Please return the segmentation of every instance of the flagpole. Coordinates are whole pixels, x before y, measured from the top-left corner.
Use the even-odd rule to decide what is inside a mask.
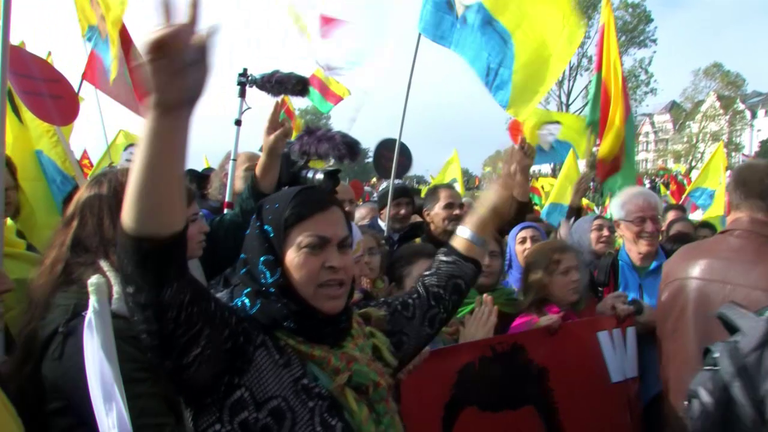
[[[6,150],[6,121],[8,101],[7,103],[8,83],[10,36],[10,20],[12,0],[2,0],[2,21],[0,30],[2,34],[0,37],[0,93],[6,101],[5,103],[0,103],[0,117],[3,127],[0,127],[0,148],[5,155]],[[0,359],[5,359],[5,332],[2,305],[0,305]],[[0,205],[5,213],[4,203],[5,199],[4,177],[0,179]],[[4,235],[5,229],[0,230],[0,244],[4,244]],[[3,268],[3,255],[0,253],[0,268]],[[5,169],[5,163],[2,168]]]
[[[389,219],[390,212],[389,207],[392,201],[394,192],[394,183],[396,176],[399,153],[402,136],[412,82],[418,52],[421,38],[421,34],[419,31],[416,43],[408,80],[399,130],[394,152],[391,176],[387,201],[387,210],[385,220],[385,238],[389,235],[390,230]]]

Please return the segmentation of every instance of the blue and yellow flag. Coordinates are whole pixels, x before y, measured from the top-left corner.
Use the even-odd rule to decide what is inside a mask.
[[[564,162],[571,149],[575,150],[579,160],[588,157],[590,150],[587,137],[586,117],[567,113],[557,112],[534,108],[526,118],[522,119],[525,138],[530,144],[536,146],[536,158],[533,165],[546,164],[560,164]],[[541,141],[545,135],[550,135],[546,144]]]
[[[556,227],[558,226],[565,217],[573,194],[573,190],[579,179],[580,173],[575,152],[571,150],[558,177],[554,187],[542,210],[541,215],[542,219]]]
[[[686,192],[681,202],[690,207],[690,203],[694,204],[706,214],[713,205],[716,197],[716,193],[721,186],[725,186],[726,181],[725,174],[727,166],[727,159],[724,147],[724,143],[721,141],[716,148]],[[723,195],[722,207],[724,212],[725,195]]]
[[[6,137],[6,153],[14,162],[18,171],[20,213],[15,224],[23,231],[27,239],[39,250],[46,250],[53,233],[59,225],[61,214],[61,202],[57,203],[53,194],[30,133],[21,116],[20,109],[20,102],[13,92],[9,91],[7,96]]]
[[[127,5],[127,0],[75,0],[75,4],[82,35],[92,50],[98,53],[110,78],[110,83],[116,78],[119,67],[120,45],[120,30],[123,25],[123,18]]]
[[[716,190],[712,202],[712,204],[702,217],[702,221],[708,221],[717,227],[718,231],[720,231],[724,229],[726,225],[726,184],[724,180]]]
[[[516,117],[524,118],[543,98],[560,76],[583,39],[586,28],[586,23],[574,0],[540,0],[532,1],[484,0],[471,3],[460,0],[424,0],[419,25],[421,34],[434,42],[455,52],[467,61],[501,107]]]
[[[441,170],[432,180],[430,186],[440,184],[450,184],[454,186],[461,196],[464,196],[465,190],[461,166],[457,151],[454,149],[452,155],[445,164]],[[429,187],[422,189],[422,196],[424,196]]]

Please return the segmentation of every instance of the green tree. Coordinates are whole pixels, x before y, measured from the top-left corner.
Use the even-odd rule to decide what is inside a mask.
[[[424,186],[430,183],[428,179],[424,176],[419,174],[411,174],[404,176],[403,181],[411,185],[416,186]]]
[[[682,92],[680,96],[682,103],[689,109],[695,105],[698,101],[704,100],[711,91],[725,96],[742,97],[747,93],[747,80],[739,72],[728,69],[720,62],[715,61],[703,67],[698,68],[692,72],[692,78],[690,83]]]
[[[763,159],[768,160],[768,138],[759,142],[759,146],[757,152],[755,153],[755,157]]]
[[[614,14],[621,58],[628,91],[633,107],[640,107],[650,96],[655,96],[657,92],[655,76],[651,70],[651,66],[655,53],[653,49],[657,46],[656,30],[653,15],[646,5],[646,0],[624,0],[614,4]],[[562,75],[550,91],[544,101],[545,105],[552,106],[556,111],[580,114],[586,109],[590,78],[594,69],[595,55],[595,44],[599,27],[601,0],[579,0],[578,4],[587,22],[587,29],[584,39]]]
[[[313,105],[311,105],[297,109],[297,116],[303,120],[305,127],[332,128],[331,117],[329,114],[325,114],[320,111]]]
[[[475,183],[475,178],[477,175],[469,169],[465,167],[462,167],[462,174],[465,190],[470,190],[476,188]]]
[[[496,150],[495,152],[487,157],[482,164],[483,172],[480,179],[486,184],[500,175],[504,160],[505,154],[507,150]]]
[[[709,156],[711,151],[719,142],[723,141],[729,162],[735,162],[743,150],[741,139],[749,123],[749,116],[746,110],[734,96],[726,96],[713,94],[707,101],[697,101],[688,112],[684,121],[670,138],[669,144],[656,150],[656,159],[667,160],[685,165],[688,173],[701,167]]]
[[[360,156],[356,162],[352,163],[339,164],[338,166],[341,170],[340,178],[344,181],[350,181],[355,179],[365,183],[369,182],[376,174],[373,167],[371,150],[369,148],[363,147]]]

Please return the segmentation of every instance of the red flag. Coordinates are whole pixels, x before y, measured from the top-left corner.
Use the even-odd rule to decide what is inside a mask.
[[[320,35],[321,39],[327,39],[331,37],[335,31],[346,24],[346,21],[335,18],[322,14],[320,16]]]
[[[676,203],[680,203],[684,195],[687,188],[678,178],[674,173],[669,176],[670,185],[669,192],[670,196]]]
[[[93,169],[93,164],[86,150],[84,150],[78,161],[81,168],[86,179],[88,178]]]
[[[124,24],[120,31],[120,38],[121,46],[117,76],[111,84],[107,71],[102,60],[95,50],[90,52],[83,75],[83,80],[88,82],[102,92],[138,115],[143,116],[141,107],[144,100],[148,97],[149,93],[143,69],[138,66],[143,62],[141,56]]]
[[[598,317],[578,320],[562,324],[555,334],[542,328],[452,346],[435,350],[402,381],[400,408],[405,429],[423,432],[494,430],[513,431],[622,431],[631,432],[640,430],[641,419],[637,365],[636,329],[632,323],[618,323],[614,317]],[[584,415],[599,406],[600,415]]]

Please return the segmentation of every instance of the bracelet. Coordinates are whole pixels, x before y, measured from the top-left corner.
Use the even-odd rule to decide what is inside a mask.
[[[466,240],[474,245],[479,248],[483,250],[487,248],[487,244],[486,240],[482,237],[478,235],[471,230],[465,226],[459,225],[455,231],[455,235]]]

